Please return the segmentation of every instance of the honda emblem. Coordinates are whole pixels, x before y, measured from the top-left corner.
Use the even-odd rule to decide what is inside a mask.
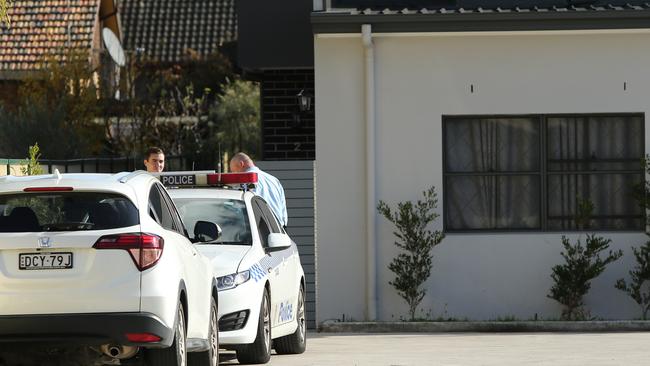
[[[38,239],[38,244],[39,248],[50,248],[51,246],[51,242],[50,237],[42,237]]]

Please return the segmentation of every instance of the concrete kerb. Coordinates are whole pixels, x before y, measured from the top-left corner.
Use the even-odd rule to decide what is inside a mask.
[[[346,322],[326,321],[320,324],[318,331],[328,333],[447,333],[462,332],[466,333],[481,332],[639,332],[650,331],[650,321],[633,320],[627,321],[469,321],[447,322]]]

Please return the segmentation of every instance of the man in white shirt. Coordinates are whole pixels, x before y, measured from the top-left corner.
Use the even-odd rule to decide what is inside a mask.
[[[263,171],[258,168],[247,154],[240,152],[233,156],[229,164],[231,172],[256,172],[258,175],[258,182],[255,189],[255,193],[263,198],[269,205],[282,225],[286,227],[288,222],[285,195],[284,190],[279,180],[270,174]]]

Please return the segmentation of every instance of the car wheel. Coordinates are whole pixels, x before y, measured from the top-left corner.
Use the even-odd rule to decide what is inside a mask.
[[[274,348],[278,354],[300,354],[304,352],[306,348],[306,328],[305,305],[305,294],[303,286],[301,284],[298,297],[298,308],[296,318],[298,325],[296,331],[292,334],[279,338],[274,341]]]
[[[208,339],[210,347],[207,351],[201,352],[193,352],[188,354],[188,366],[217,366],[219,363],[219,338],[217,312],[217,306],[214,298],[211,298],[211,302],[210,319]]]
[[[150,366],[187,366],[186,337],[184,311],[182,304],[178,304],[177,320],[175,328],[173,344],[170,347],[161,349],[147,349],[145,357],[146,364]]]
[[[256,337],[254,343],[238,347],[236,351],[238,361],[243,364],[262,364],[266,363],[270,360],[271,350],[271,346],[270,297],[267,290],[265,289],[263,294]]]

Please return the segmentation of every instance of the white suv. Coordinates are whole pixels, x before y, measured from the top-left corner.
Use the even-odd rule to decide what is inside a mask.
[[[218,282],[220,302],[219,317],[221,348],[236,350],[238,360],[242,363],[265,363],[269,361],[272,347],[279,354],[296,354],[304,352],[306,347],[305,316],[305,277],[296,245],[281,226],[266,202],[260,197],[248,190],[214,187],[229,183],[247,185],[257,182],[257,173],[235,173],[170,172],[161,174],[160,179],[165,185],[173,187],[191,186],[195,188],[172,189],[168,190],[182,217],[189,227],[200,227],[202,222],[216,222],[221,230],[202,240],[213,239],[199,246],[199,250],[211,259]],[[202,233],[194,232],[196,238]]]
[[[0,350],[0,364],[24,363],[25,353],[6,351],[22,344],[30,344],[29,356],[42,357],[32,347],[45,345],[44,356],[46,360],[63,353],[61,344],[84,350],[78,354],[92,364],[132,364],[157,366],[218,365],[217,287],[209,260],[201,254],[190,240],[174,205],[159,180],[144,172],[105,174],[58,174],[51,175],[0,178]],[[215,224],[206,223],[202,227],[210,232],[217,229]]]

